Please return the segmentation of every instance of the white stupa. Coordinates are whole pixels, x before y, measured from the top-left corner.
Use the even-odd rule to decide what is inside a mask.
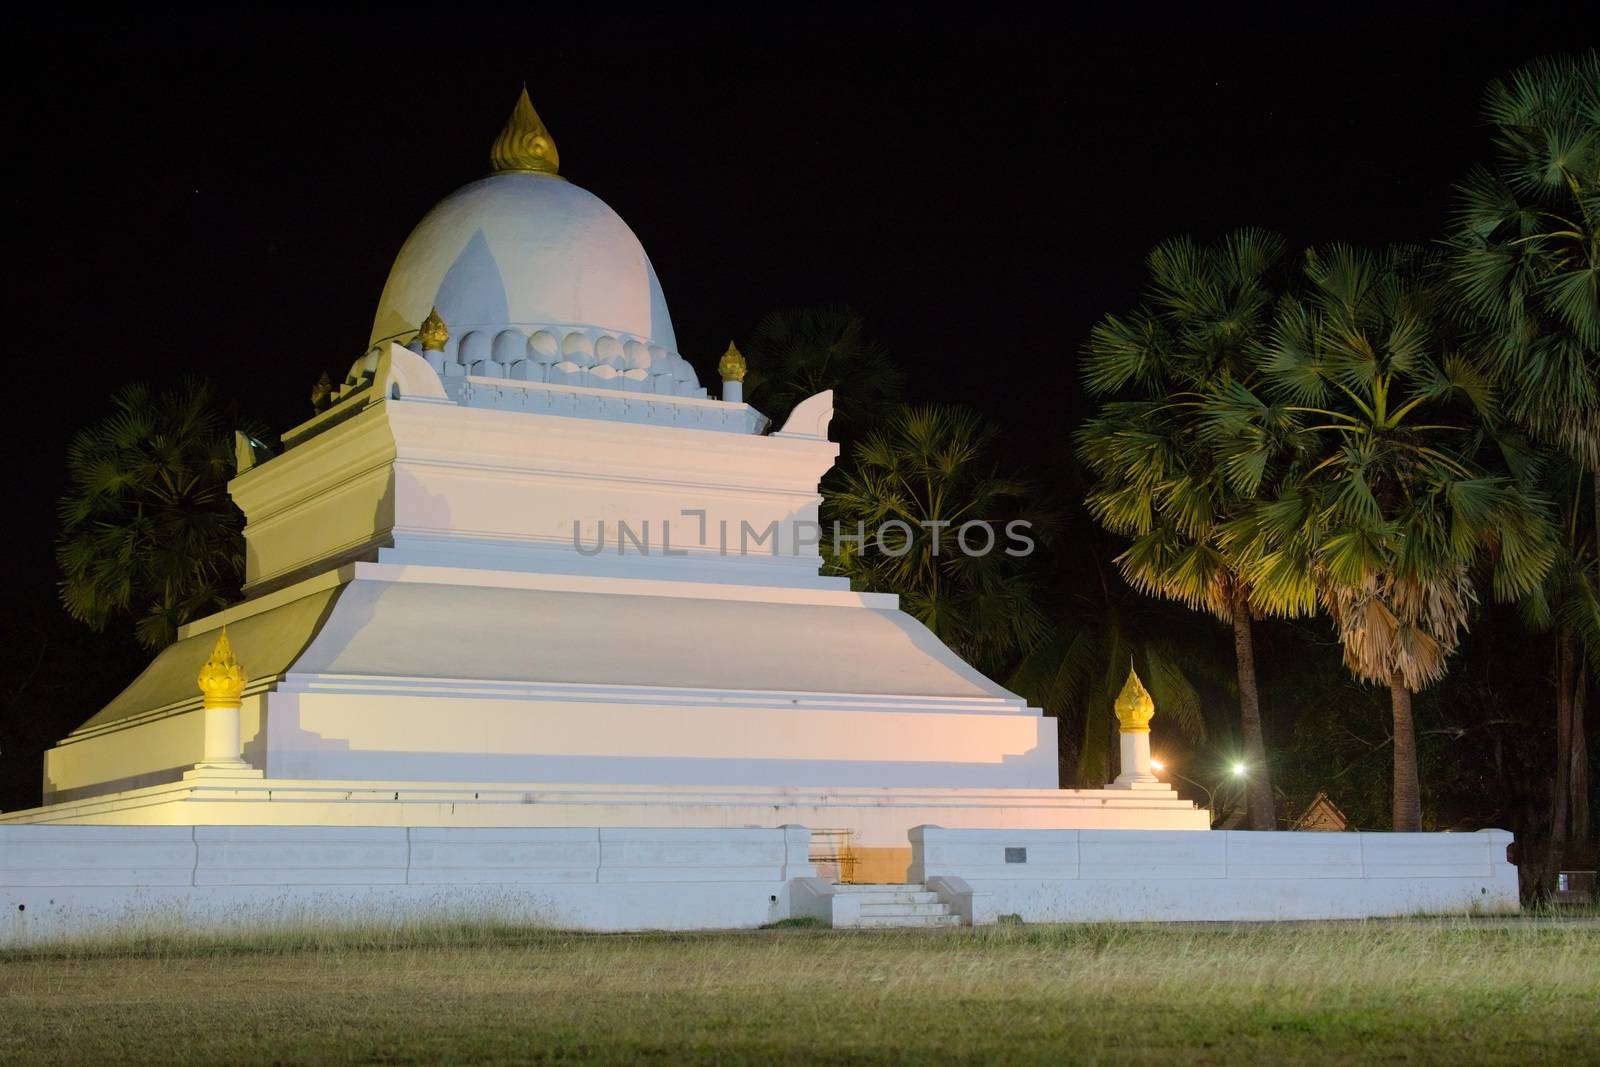
[[[492,151],[493,173],[447,196],[417,227],[396,258],[375,316],[370,347],[317,416],[285,433],[283,454],[258,457],[244,441],[230,492],[248,519],[245,601],[188,626],[123,693],[46,755],[45,807],[0,817],[21,822],[371,826],[804,826],[850,851],[859,878],[903,879],[911,826],[1205,829],[1208,817],[1163,785],[1132,775],[1117,788],[1059,791],[1055,722],[963,662],[886,595],[852,592],[844,580],[819,574],[818,483],[839,452],[827,438],[831,393],[804,401],[778,431],[738,397],[743,363],[729,354],[721,399],[709,397],[679,352],[660,283],[637,237],[600,199],[560,178],[555,145],[524,95]],[[239,708],[204,708],[194,681],[224,630],[249,677]]]

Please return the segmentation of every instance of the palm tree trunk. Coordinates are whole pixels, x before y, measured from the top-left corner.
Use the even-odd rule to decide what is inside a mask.
[[[1585,729],[1588,672],[1589,666],[1580,649],[1569,721],[1570,727],[1569,747],[1570,759],[1569,830],[1574,839],[1583,842],[1591,842],[1592,827],[1590,805],[1589,759]]]
[[[1591,666],[1581,654],[1578,661],[1578,676],[1571,721],[1572,727],[1570,754],[1572,772],[1571,831],[1578,840],[1593,844],[1590,805],[1589,772],[1590,768],[1585,727],[1587,677]],[[1595,526],[1593,531],[1597,571],[1600,571],[1600,465],[1592,471],[1594,496],[1593,505]]]
[[[1561,868],[1569,843],[1570,821],[1570,800],[1572,789],[1571,727],[1577,674],[1581,673],[1581,663],[1576,654],[1576,638],[1570,628],[1563,626],[1558,633],[1557,644],[1556,711],[1556,761],[1548,841],[1548,858],[1544,875],[1538,886],[1539,896],[1547,896],[1555,891],[1554,878]]]
[[[1420,805],[1420,793],[1412,709],[1412,695],[1400,672],[1394,671],[1390,680],[1393,717],[1393,743],[1394,757],[1392,805],[1393,831],[1420,831],[1422,827]]]
[[[1273,796],[1260,714],[1259,693],[1254,660],[1253,630],[1247,592],[1236,584],[1233,598],[1232,613],[1241,713],[1241,724],[1248,774],[1246,788],[1247,815],[1250,828],[1256,830],[1274,830],[1276,826]]]

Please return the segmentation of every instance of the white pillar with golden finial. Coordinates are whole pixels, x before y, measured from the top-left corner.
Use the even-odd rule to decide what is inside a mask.
[[[746,360],[731,340],[728,347],[718,363],[718,370],[723,383],[722,392],[722,401],[730,403],[742,403],[742,384],[747,372]]]
[[[1124,686],[1115,701],[1114,708],[1119,722],[1120,740],[1121,772],[1111,784],[1114,788],[1136,788],[1162,784],[1152,771],[1149,737],[1149,725],[1155,710],[1152,698],[1138,677],[1132,666]]]
[[[203,756],[195,771],[208,772],[233,772],[251,769],[242,757],[241,722],[241,703],[247,677],[234,655],[225,627],[199,674],[197,682],[203,697],[204,731]]]

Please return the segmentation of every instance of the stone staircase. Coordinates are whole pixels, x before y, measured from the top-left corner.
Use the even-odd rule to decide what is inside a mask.
[[[860,905],[860,928],[937,928],[961,926],[961,918],[940,901],[936,893],[929,891],[921,884],[835,884],[835,892],[853,896]]]

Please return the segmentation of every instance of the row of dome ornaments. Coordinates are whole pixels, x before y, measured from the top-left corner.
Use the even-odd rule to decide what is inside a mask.
[[[443,378],[472,375],[682,396],[707,397],[691,365],[677,353],[634,339],[623,340],[611,334],[570,330],[560,339],[549,329],[538,329],[530,335],[511,327],[491,336],[487,331],[471,331],[445,340],[443,349],[427,349],[419,335],[405,346],[427,360]]]

